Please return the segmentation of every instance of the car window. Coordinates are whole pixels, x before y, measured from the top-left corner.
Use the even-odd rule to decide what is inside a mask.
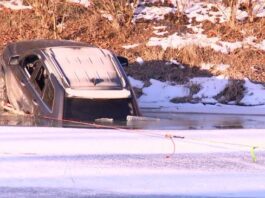
[[[38,56],[34,55],[30,55],[26,57],[25,57],[23,61],[22,62],[22,66],[24,70],[29,78],[31,77],[34,71],[37,67],[37,62],[38,64],[39,60]]]
[[[34,65],[34,71],[31,76],[31,79],[32,83],[38,92],[41,97],[42,97],[44,90],[45,85],[48,78],[48,74],[47,70],[44,66],[40,61],[37,61]]]
[[[34,71],[31,76],[31,81],[36,90],[39,95],[43,100],[48,107],[52,110],[54,100],[55,92],[54,88],[49,77],[48,71],[41,61],[35,61],[34,66]]]
[[[44,91],[43,100],[50,109],[52,109],[54,100],[54,87],[53,87],[51,82],[49,78],[47,78],[46,81]]]

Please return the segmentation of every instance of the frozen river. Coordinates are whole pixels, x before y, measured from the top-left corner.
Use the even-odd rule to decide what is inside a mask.
[[[210,114],[193,114],[165,113],[150,109],[142,109],[144,116],[153,118],[149,120],[141,120],[110,124],[111,123],[96,123],[125,129],[98,129],[94,128],[86,129],[87,125],[78,125],[71,123],[62,123],[34,117],[17,116],[3,112],[0,117],[0,185],[1,197],[74,197],[81,198],[88,197],[121,198],[125,197],[138,198],[156,198],[190,197],[194,198],[209,197],[264,197],[265,191],[265,124],[263,116],[218,115]],[[170,139],[168,135],[184,138]],[[67,128],[57,127],[62,124]],[[72,128],[73,125],[81,128]]]
[[[113,124],[107,123],[98,123],[96,124],[110,125],[120,127],[140,129],[147,129],[151,130],[155,129],[166,130],[173,130],[177,129],[179,130],[202,129],[245,129],[250,129],[254,128],[259,129],[265,129],[265,116],[243,115],[206,114],[184,113],[170,113],[160,112],[154,109],[141,109],[144,116],[158,119],[144,120],[135,120],[127,122],[117,122]],[[62,126],[58,122],[45,119],[21,116],[17,116],[12,114],[4,113],[0,114],[0,125],[17,126]],[[62,124],[69,127],[73,126],[84,127],[89,127],[89,125],[85,125],[68,122],[63,122]]]
[[[265,191],[265,154],[264,150],[265,130],[252,129],[187,130],[114,130],[33,127],[0,127],[0,183],[1,197],[134,197],[221,197],[264,197]],[[166,133],[179,138],[183,135],[184,139],[172,139],[166,138]],[[253,149],[256,161],[253,160]]]

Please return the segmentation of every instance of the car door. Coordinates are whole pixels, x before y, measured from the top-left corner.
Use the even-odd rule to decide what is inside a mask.
[[[32,103],[34,111],[32,112],[36,115],[43,115],[47,116],[52,115],[52,108],[53,104],[49,102],[47,103],[43,101],[43,97],[46,89],[50,87],[49,74],[47,69],[44,64],[41,60],[35,61],[33,67],[35,68],[30,78],[30,88],[29,90],[31,94],[32,98]]]
[[[46,66],[43,61],[39,60],[34,63],[34,67],[36,68],[32,74],[31,78],[30,79],[30,90],[32,97],[32,103],[34,107],[34,114],[39,116],[42,117],[54,119],[54,118],[58,119],[62,118],[62,106],[63,104],[64,92],[58,81],[54,75],[49,72]]]
[[[27,60],[27,58],[33,56],[31,55],[23,57],[19,60],[19,65],[11,66],[10,64],[8,67],[9,72],[6,72],[6,77],[5,75],[7,89],[8,97],[10,101],[15,107],[15,108],[23,111],[27,113],[31,113],[33,112],[33,108],[31,100],[31,95],[29,91],[29,82],[30,76],[25,68],[25,60]],[[34,57],[37,59],[37,56]]]

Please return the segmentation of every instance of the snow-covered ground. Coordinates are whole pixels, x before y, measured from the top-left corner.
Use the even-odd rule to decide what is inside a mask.
[[[265,192],[265,175],[264,130],[251,130],[167,131],[151,131],[135,130],[131,131],[119,130],[78,129],[48,128],[33,128],[1,127],[0,132],[1,143],[0,152],[0,186],[1,192],[26,194],[38,196],[45,197],[51,191],[73,192],[76,197],[90,197],[103,195],[112,197],[133,195],[137,197],[151,196],[177,196],[250,197],[263,197]],[[184,139],[173,139],[174,143],[169,139],[169,135],[184,136]],[[41,189],[48,189],[44,193]],[[28,189],[32,189],[30,193]]]
[[[220,93],[229,85],[229,76],[216,76],[212,77],[203,77],[191,79],[188,83],[179,85],[171,82],[160,82],[150,78],[150,87],[138,86],[143,83],[134,79],[130,78],[132,86],[142,89],[143,94],[139,99],[140,106],[143,107],[157,108],[163,111],[190,112],[241,114],[265,114],[265,92],[263,84],[255,84],[248,79],[244,79],[244,96],[239,102],[231,101],[227,104],[221,104],[214,98]],[[162,8],[154,6],[148,7],[141,6],[136,10],[135,21],[142,19],[149,20],[162,20],[166,14],[179,10],[187,15],[189,22],[187,27],[192,29],[194,33],[187,33],[177,32],[170,35],[162,36],[168,32],[165,32],[166,26],[156,27],[154,31],[155,36],[150,38],[146,45],[149,46],[161,46],[164,50],[168,48],[175,48],[180,49],[186,46],[190,46],[194,45],[202,47],[209,47],[218,52],[227,54],[239,48],[253,48],[261,50],[265,50],[265,40],[258,42],[254,42],[258,39],[254,36],[246,37],[241,41],[234,42],[222,41],[218,36],[210,37],[204,34],[201,22],[208,20],[214,23],[223,23],[229,21],[230,8],[224,7],[219,0],[213,3],[198,1],[188,1],[183,3],[182,1],[172,1],[176,8],[164,7]],[[254,7],[253,12],[256,17],[264,17],[265,13],[264,0],[259,1],[254,1]],[[213,68],[220,72],[224,72],[229,69],[230,65],[224,64],[215,65],[209,63],[199,66],[205,70],[209,70]],[[184,103],[179,103],[175,104],[169,101],[176,98],[188,97],[189,96],[196,100],[198,104]],[[241,21],[246,19],[249,14],[245,11],[238,10],[237,15],[237,20]],[[190,88],[193,83],[200,88],[199,93],[190,93]],[[199,23],[196,25],[192,24],[192,19]],[[158,34],[157,30],[163,30],[162,34]],[[130,45],[133,47],[137,47],[137,45]]]
[[[181,48],[188,45],[195,45],[203,47],[210,47],[218,52],[227,53],[234,51],[235,49],[249,46],[264,50],[264,41],[258,43],[254,43],[255,37],[246,38],[242,41],[232,42],[227,42],[221,41],[220,37],[212,37],[210,38],[206,35],[202,33],[203,31],[201,22],[208,20],[213,23],[220,22],[218,23],[228,22],[230,13],[230,8],[224,7],[221,3],[221,1],[216,1],[216,3],[202,2],[193,0],[195,1],[180,2],[178,6],[182,5],[181,10],[188,17],[190,24],[186,26],[192,29],[195,33],[185,33],[187,34],[179,33],[174,33],[171,35],[164,37],[153,37],[147,42],[147,46],[160,46],[164,49],[169,48]],[[166,7],[146,7],[142,6],[136,9],[134,21],[142,19],[149,20],[162,20],[166,14],[177,11],[178,7],[174,8]],[[265,13],[264,0],[255,1],[254,6],[253,12],[255,16],[260,17],[264,17]],[[246,11],[242,11],[238,9],[237,16],[238,21],[246,19],[248,15]],[[198,25],[192,25],[192,19],[201,23]]]
[[[224,90],[229,83],[228,79],[222,76],[215,77],[199,77],[191,79],[188,83],[180,85],[173,85],[169,82],[161,82],[157,80],[151,79],[150,81],[151,85],[147,87],[144,87],[144,83],[131,77],[129,79],[133,87],[142,88],[144,94],[138,99],[140,107],[147,108],[155,108],[164,111],[176,112],[205,113],[235,114],[242,114],[265,115],[265,91],[263,85],[259,84],[255,84],[246,79],[244,84],[245,90],[244,96],[239,103],[242,105],[235,105],[231,102],[230,104],[222,104],[218,103],[214,97]],[[199,92],[192,95],[193,99],[199,98],[201,102],[196,104],[188,103],[174,103],[170,102],[171,99],[176,98],[187,97],[191,94],[189,88],[191,84],[195,84],[200,87]]]

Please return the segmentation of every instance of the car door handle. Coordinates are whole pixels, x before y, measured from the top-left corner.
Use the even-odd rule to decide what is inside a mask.
[[[22,79],[20,82],[21,86],[25,87],[26,85],[24,81]]]
[[[34,98],[32,101],[34,105],[34,106],[38,106],[38,104],[36,100]]]

